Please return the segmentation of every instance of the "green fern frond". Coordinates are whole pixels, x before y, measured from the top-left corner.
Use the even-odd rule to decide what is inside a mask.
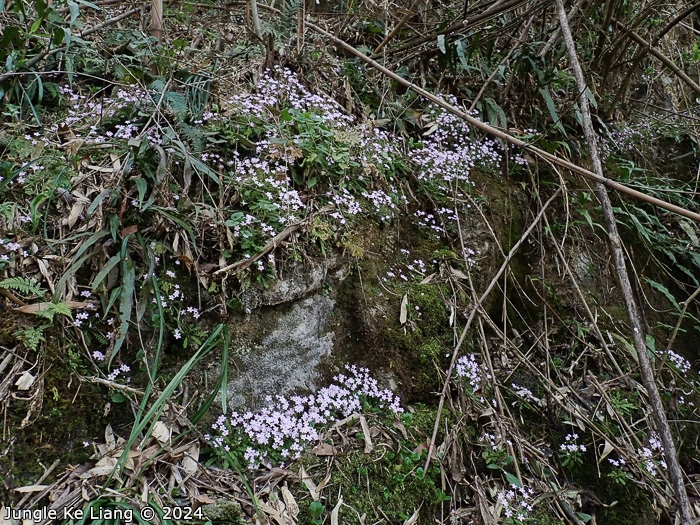
[[[177,126],[178,132],[182,135],[185,140],[191,147],[193,153],[198,154],[204,150],[206,142],[206,137],[201,129],[181,122]]]
[[[300,7],[300,0],[288,0],[284,2],[278,28],[282,36],[288,37],[296,31],[298,19],[298,11]]]
[[[28,296],[30,295],[43,296],[44,291],[41,286],[24,277],[13,277],[0,281],[0,288],[11,289]]]
[[[41,342],[45,342],[46,340],[43,334],[44,327],[33,328],[35,327],[25,327],[24,329],[14,332],[14,336],[20,340],[25,346],[33,351],[37,350]]]
[[[163,97],[169,108],[176,116],[178,120],[184,120],[188,114],[188,102],[186,97],[180,93],[172,91],[167,91]]]

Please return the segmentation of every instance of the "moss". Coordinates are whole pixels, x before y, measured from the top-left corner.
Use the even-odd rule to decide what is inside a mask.
[[[86,441],[91,443],[104,434],[105,420],[101,417],[106,401],[106,390],[94,384],[82,382],[77,377],[82,361],[79,349],[71,347],[51,329],[46,332],[47,345],[42,349],[45,366],[41,391],[30,400],[14,400],[8,405],[7,417],[8,439],[13,443],[8,454],[0,457],[0,468],[2,484],[6,489],[34,483],[57,458],[62,463],[54,472],[61,472],[66,464],[80,464],[89,460],[93,449],[82,445]],[[2,495],[6,501],[16,500],[16,493],[8,492]],[[28,426],[22,427],[22,422],[30,411],[33,415]],[[110,419],[114,426],[115,414],[119,410],[113,407]],[[35,359],[30,354],[27,359]]]
[[[212,524],[219,525],[238,524],[242,523],[241,516],[241,509],[240,504],[234,501],[223,499],[219,499],[213,504],[207,505],[202,508],[203,513]]]
[[[345,504],[352,508],[341,507],[339,514],[340,522],[350,524],[360,524],[359,516],[366,514],[368,523],[383,519],[382,513],[391,519],[400,522],[405,521],[416,509],[421,508],[421,522],[430,522],[442,495],[435,482],[439,482],[438,468],[432,468],[428,476],[421,476],[418,464],[425,460],[424,455],[416,454],[405,448],[399,455],[382,449],[368,455],[358,451],[353,452],[344,457],[338,457],[331,479],[334,490],[328,492],[328,499],[324,502],[327,515],[337,503],[337,494],[341,495]],[[300,502],[299,524],[313,524],[310,509],[311,501]]]
[[[647,493],[641,488],[630,481],[624,484],[616,483],[612,477],[608,476],[612,471],[612,467],[605,462],[600,465],[600,477],[595,459],[592,455],[587,457],[583,467],[577,468],[574,473],[574,481],[577,485],[589,490],[600,498],[605,505],[616,503],[610,507],[597,509],[596,517],[599,523],[614,523],[618,525],[651,525],[657,523],[652,504]]]

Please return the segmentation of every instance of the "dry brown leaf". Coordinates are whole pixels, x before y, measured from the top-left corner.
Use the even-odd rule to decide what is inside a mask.
[[[35,303],[13,309],[12,311],[28,314],[36,315],[40,311],[47,310],[52,303],[53,302],[41,302],[39,303]],[[95,304],[90,302],[74,301],[67,301],[62,303],[72,309],[81,309],[86,308],[90,305],[94,305]]]
[[[428,284],[432,281],[436,274],[437,273],[433,273],[424,278],[420,283],[421,285]]]
[[[87,164],[88,163],[83,163],[83,166],[93,171],[95,171],[103,173],[112,173],[115,171],[114,167],[105,167]]]
[[[465,280],[469,279],[468,278],[466,274],[465,274],[461,271],[450,266],[449,269],[452,276],[458,279]]]
[[[339,525],[338,517],[339,511],[341,507],[343,504],[343,500],[342,496],[339,496],[339,499],[336,505],[333,509],[331,513],[331,525]]]
[[[324,442],[320,442],[312,451],[314,455],[321,456],[333,456],[338,452],[333,445]]]
[[[138,231],[138,225],[132,225],[122,229],[120,232],[120,237],[123,239],[127,237],[129,235],[134,233]]]
[[[141,454],[141,458],[144,460],[148,460],[152,458],[157,452],[161,450],[161,446],[159,444],[155,444],[150,446],[143,450]]]
[[[399,431],[404,439],[409,440],[408,435],[405,427],[398,418],[393,421],[392,425],[395,429]]]
[[[110,160],[112,161],[112,165],[114,172],[119,172],[121,169],[121,163],[118,155],[114,154],[115,153],[110,153]]]
[[[366,419],[364,415],[360,415],[360,422],[364,437],[365,442],[364,453],[368,454],[372,452],[374,447],[373,446],[372,440],[369,428]]]
[[[28,485],[30,486],[19,487],[21,488],[13,489],[17,492],[23,493],[40,492],[46,489],[50,485]]]
[[[194,499],[198,502],[204,504],[213,504],[217,501],[213,499],[206,495],[202,494],[196,494],[198,495],[194,495]]]
[[[421,509],[416,509],[412,515],[405,521],[403,525],[414,525],[418,522],[419,510]]]
[[[360,414],[358,413],[354,413],[335,423],[334,426],[335,429],[338,429],[343,426],[350,422],[355,422],[359,420]]]
[[[498,499],[496,510],[489,506],[488,500],[482,486],[478,476],[474,479],[474,485],[476,489],[476,493],[474,499],[476,500],[479,513],[481,516],[481,522],[485,525],[495,525],[497,521],[497,517],[501,515],[502,505]]]
[[[116,440],[110,423],[105,429],[105,443],[107,451],[110,452],[116,448]]]
[[[599,459],[598,463],[600,464],[614,449],[613,445],[607,440],[605,440],[605,443],[604,450]]]
[[[0,375],[5,369],[13,361],[14,357],[14,354],[10,353],[9,352],[0,364]]]
[[[154,426],[152,436],[162,445],[169,443],[171,436],[171,430],[161,421],[157,421]]]
[[[292,518],[296,519],[299,513],[299,508],[297,503],[293,495],[289,490],[286,481],[281,488],[282,495],[287,511]]]
[[[50,277],[48,267],[45,261],[36,257],[35,260],[41,273],[45,279],[48,285],[51,292],[55,294],[55,287]]]
[[[302,482],[306,487],[314,501],[319,501],[319,491],[316,485],[311,476],[307,474],[302,464],[299,473],[299,477]]]
[[[173,487],[178,485],[178,487],[182,486],[183,480],[182,476],[177,465],[171,465],[171,474],[174,479]]]
[[[258,507],[262,510],[268,515],[272,517],[279,525],[288,525],[284,519],[280,511],[268,504],[258,500]]]
[[[118,462],[119,461],[115,458],[107,456],[100,459],[94,467],[89,470],[85,473],[81,475],[81,479],[87,479],[92,477],[105,476],[109,476],[114,470]]]
[[[400,321],[401,325],[405,324],[407,320],[408,302],[408,295],[406,292],[402,298],[401,304],[400,307]]]
[[[426,442],[421,442],[413,451],[413,453],[418,454],[422,454],[423,450],[424,451],[428,452],[429,448]]]
[[[34,382],[36,378],[29,372],[25,370],[19,378],[15,383],[15,386],[17,386],[18,390],[25,391],[30,389]]]
[[[181,465],[183,469],[188,475],[192,475],[197,472],[199,466],[198,462],[200,449],[198,442],[194,442],[190,447],[181,461]]]
[[[329,471],[325,478],[319,483],[317,489],[319,497],[323,489],[328,483],[331,479],[331,472]]]
[[[82,214],[85,208],[85,204],[83,200],[79,199],[73,203],[70,214],[67,219],[64,219],[63,224],[67,225],[69,228],[73,228],[81,214]]]

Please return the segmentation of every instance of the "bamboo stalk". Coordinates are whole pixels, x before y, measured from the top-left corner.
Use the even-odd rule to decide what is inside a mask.
[[[612,206],[606,188],[601,184],[596,184],[595,191],[602,206],[610,243],[616,268],[628,314],[629,322],[643,382],[648,394],[653,416],[662,442],[669,475],[675,492],[683,525],[692,525],[693,516],[675,446],[663,404],[656,383],[653,369],[647,351],[644,328],[627,270],[623,251]],[[565,9],[562,0],[556,0],[557,9],[561,28],[569,55],[570,62],[578,85],[580,107],[584,133],[589,147],[592,163],[596,174],[602,177],[602,169],[595,132],[592,124],[585,80],[578,58],[574,41],[568,23]]]
[[[306,26],[334,42],[375,69],[388,76],[400,84],[410,89],[453,114],[461,118],[476,128],[509,143],[522,148],[546,161],[557,165],[610,188],[648,203],[694,220],[700,223],[700,214],[661,200],[628,187],[618,182],[597,174],[573,163],[560,158],[511,135],[480,121],[449,103],[401,77],[357,50],[353,47],[309,21],[305,21]]]

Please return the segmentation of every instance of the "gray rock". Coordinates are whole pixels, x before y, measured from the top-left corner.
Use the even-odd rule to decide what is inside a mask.
[[[260,315],[276,316],[272,324],[260,325],[263,331],[257,341],[237,340],[235,352],[240,360],[240,373],[230,381],[228,388],[229,401],[232,407],[257,406],[263,403],[266,395],[280,394],[285,395],[297,392],[315,391],[320,374],[318,369],[323,357],[332,355],[334,334],[328,324],[328,320],[333,311],[334,303],[330,297],[320,294],[314,294],[294,304],[281,312],[264,312]]]

